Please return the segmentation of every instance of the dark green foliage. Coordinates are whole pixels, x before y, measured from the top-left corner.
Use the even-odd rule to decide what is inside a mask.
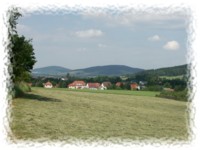
[[[123,86],[124,89],[131,90],[130,84],[129,83],[125,83]]]
[[[160,80],[159,75],[155,73],[154,73],[143,72],[139,73],[129,77],[127,80],[128,81],[133,81],[138,83],[140,81],[147,81],[148,83],[148,85],[152,85],[159,84]]]
[[[43,82],[41,81],[37,81],[32,83],[34,84],[31,86],[39,87],[43,87]]]
[[[118,90],[122,88],[118,87],[117,88],[115,84],[114,84],[113,84],[106,89],[111,89],[109,90],[114,89],[118,89]]]
[[[166,84],[165,82],[163,86],[166,88],[171,88],[171,84],[168,82],[166,82]]]
[[[184,91],[173,92],[167,91],[163,91],[158,95],[156,96],[159,97],[165,98],[172,99],[180,101],[186,101],[184,102],[188,101],[188,94],[187,90],[182,90]]]
[[[186,81],[182,79],[160,79],[160,80],[165,87],[169,87],[175,89],[176,87],[179,91],[181,89],[184,90],[187,86],[187,81]]]
[[[58,87],[61,88],[67,88],[67,82],[65,81],[61,81],[58,83]]]
[[[162,91],[163,89],[163,87],[159,85],[150,85],[152,86],[148,86],[143,89],[145,91]]]
[[[86,82],[96,82],[100,83],[105,82],[107,81],[113,83],[111,84],[115,84],[117,82],[121,82],[122,81],[120,77],[114,76],[98,76],[96,77],[85,78],[81,79],[84,80]]]
[[[187,86],[178,85],[174,87],[174,90],[177,91],[183,91],[186,87]]]
[[[12,47],[12,51],[13,57],[11,57],[11,62],[13,70],[13,81],[21,81],[28,80],[30,76],[30,71],[32,70],[34,63],[35,65],[36,59],[35,61],[34,51],[33,47],[31,43],[31,40],[26,40],[24,36],[19,36],[16,34],[14,35],[13,35],[11,39],[12,41],[13,46]]]
[[[17,8],[16,8],[9,10],[9,23],[10,27],[8,32],[9,32],[10,39],[11,45],[11,56],[10,58],[11,66],[13,70],[13,74],[12,78],[13,82],[28,81],[30,77],[30,73],[36,61],[34,54],[34,50],[32,44],[31,45],[31,40],[27,40],[24,36],[20,36],[18,35],[16,30],[17,20],[22,15],[19,13]]]
[[[183,65],[179,66],[171,67],[156,69],[148,70],[143,71],[139,73],[137,73],[138,75],[141,74],[151,74],[151,75],[155,74],[159,76],[174,76],[183,75],[187,74],[187,69],[188,65]]]

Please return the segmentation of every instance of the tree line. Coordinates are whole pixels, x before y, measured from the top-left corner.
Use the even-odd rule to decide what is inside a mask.
[[[181,91],[187,88],[187,81],[185,78],[179,79],[172,79],[160,78],[160,76],[153,74],[155,75],[149,74],[142,74],[144,75],[139,74],[128,78],[124,80],[118,76],[100,76],[87,78],[83,78],[71,76],[69,74],[64,77],[66,80],[62,80],[62,78],[56,78],[42,77],[32,78],[30,82],[32,83],[32,86],[43,87],[43,83],[45,83],[48,81],[50,81],[53,85],[54,87],[63,88],[67,88],[69,84],[76,80],[82,80],[86,82],[87,83],[92,82],[92,83],[96,82],[100,83],[105,82],[111,82],[112,84],[112,86],[108,89],[121,89],[130,90],[130,84],[136,82],[139,86],[141,81],[145,82],[145,84],[141,90],[154,91],[162,91],[164,87],[165,88],[170,88],[175,90],[176,91]],[[118,82],[122,82],[123,84],[119,86],[114,85]]]

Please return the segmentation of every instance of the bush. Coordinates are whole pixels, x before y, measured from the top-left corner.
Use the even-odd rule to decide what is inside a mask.
[[[30,86],[26,83],[24,82],[18,82],[16,83],[15,83],[12,96],[14,97],[12,98],[15,98],[23,96],[25,92],[30,92],[31,90]]]
[[[154,85],[146,87],[143,89],[141,90],[148,91],[162,91],[163,87],[159,85]]]
[[[186,101],[184,102],[188,101],[188,94],[187,90],[182,90],[184,91],[177,91],[173,92],[167,91],[163,91],[158,95],[155,96],[165,98],[172,99],[182,101]]]

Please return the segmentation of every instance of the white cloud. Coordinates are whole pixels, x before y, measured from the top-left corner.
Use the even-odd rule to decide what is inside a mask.
[[[178,50],[180,47],[179,43],[176,41],[170,41],[166,43],[163,47],[164,49],[171,50]]]
[[[118,11],[111,12],[104,10],[88,10],[80,14],[86,19],[94,19],[98,21],[100,20],[109,25],[113,25],[112,26],[116,25],[131,26],[137,23],[147,23],[162,24],[163,22],[163,21],[182,20],[186,20],[187,16],[188,15],[184,15],[184,13],[180,11],[170,13],[168,12],[167,14],[166,10],[153,10],[142,11],[142,13],[139,9],[138,11],[133,9],[134,10]],[[176,24],[176,28],[180,28],[185,27],[185,25],[182,21],[181,24]],[[171,26],[174,27],[173,23],[172,25],[168,26],[169,29]]]
[[[82,38],[86,38],[99,37],[103,35],[104,33],[100,30],[94,29],[91,29],[87,30],[79,31],[75,32],[75,34],[76,36]]]
[[[98,46],[99,48],[103,48],[107,47],[107,45],[99,43]]]
[[[154,35],[154,36],[148,38],[149,41],[160,41],[161,39],[158,35]]]
[[[23,24],[17,24],[17,28],[18,32],[22,33],[26,33],[31,31],[31,28]]]
[[[84,52],[88,49],[84,48],[79,48],[75,51],[80,52]]]

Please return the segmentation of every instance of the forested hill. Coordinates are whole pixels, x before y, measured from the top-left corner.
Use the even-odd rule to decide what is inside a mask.
[[[58,66],[50,66],[41,68],[33,69],[32,74],[32,75],[37,76],[52,76],[65,75],[68,73],[73,76],[80,77],[87,77],[104,76],[119,76],[123,75],[136,73],[142,71],[143,71],[143,69],[137,68],[133,68],[128,66],[122,65],[108,65],[104,66],[97,66],[81,69],[74,70],[70,70],[70,69]]]
[[[187,67],[188,65],[186,64],[184,65],[183,65],[171,67],[156,69],[147,70],[137,73],[138,75],[141,74],[155,74],[161,76],[176,76],[183,75],[187,74]]]
[[[71,75],[84,77],[99,76],[118,76],[123,75],[136,73],[142,71],[143,71],[143,69],[137,68],[133,68],[128,66],[122,65],[109,65],[105,66],[96,66],[82,69],[74,70],[70,72]]]
[[[58,66],[49,66],[47,67],[33,69],[32,74],[35,75],[41,75],[39,76],[46,75],[59,75],[68,74],[66,73],[70,71],[70,69]]]

